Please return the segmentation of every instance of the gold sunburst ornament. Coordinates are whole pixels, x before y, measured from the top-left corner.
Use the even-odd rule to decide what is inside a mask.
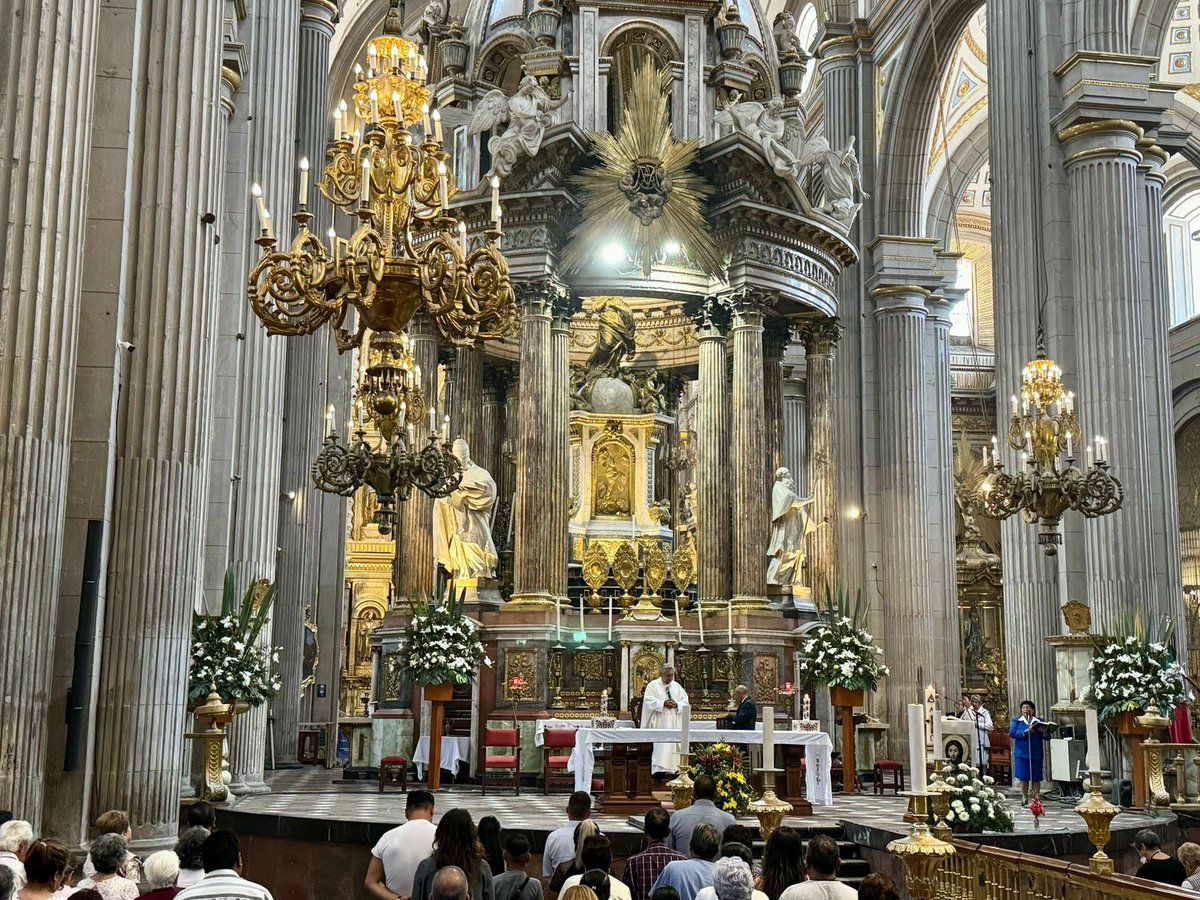
[[[594,132],[590,135],[601,164],[576,175],[574,180],[587,194],[582,221],[574,230],[562,263],[567,272],[585,269],[599,250],[612,244],[623,246],[648,278],[657,253],[677,243],[692,265],[709,275],[720,276],[725,262],[707,233],[702,206],[712,189],[690,167],[698,151],[698,140],[677,141],[672,136],[668,105],[670,70],[659,71],[646,59],[635,74],[615,135]]]

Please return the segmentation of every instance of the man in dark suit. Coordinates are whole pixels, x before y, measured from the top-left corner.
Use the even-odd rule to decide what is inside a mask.
[[[736,710],[731,714],[718,720],[719,727],[736,730],[755,730],[757,722],[757,706],[750,698],[748,688],[744,685],[739,685],[735,688],[734,695],[738,703]]]

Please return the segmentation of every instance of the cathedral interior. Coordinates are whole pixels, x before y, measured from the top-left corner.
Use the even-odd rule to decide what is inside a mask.
[[[699,723],[728,715],[739,684],[786,724],[818,721],[838,759],[835,790],[882,760],[913,760],[908,707],[935,695],[948,715],[977,694],[999,724],[1016,719],[1026,698],[1083,736],[1090,642],[1137,622],[1174,632],[1172,652],[1192,677],[1200,666],[1200,69],[1200,0],[413,0],[10,0],[0,17],[8,63],[0,80],[0,402],[6,411],[0,457],[0,808],[77,848],[103,810],[128,809],[135,849],[169,847],[207,765],[193,680],[194,617],[222,616],[227,585],[274,584],[257,645],[276,653],[277,694],[237,714],[211,765],[233,811],[300,765],[382,784],[381,761],[454,748],[454,788],[479,784],[491,730],[516,729],[519,777],[541,790],[545,722],[640,721],[646,685],[672,666]],[[406,671],[416,601],[458,597],[489,658],[476,676],[433,704]],[[890,671],[850,710],[806,674],[805,649],[840,597],[854,597]],[[1104,737],[1105,769],[1138,785],[1141,757],[1113,731]]]

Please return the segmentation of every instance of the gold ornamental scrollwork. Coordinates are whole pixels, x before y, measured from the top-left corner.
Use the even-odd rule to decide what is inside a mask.
[[[658,599],[658,592],[668,577],[668,559],[663,547],[656,543],[647,547],[643,555],[644,583],[651,599]]]
[[[613,575],[617,583],[622,588],[623,593],[620,599],[622,608],[627,610],[634,599],[630,592],[637,581],[639,572],[639,564],[637,552],[632,542],[622,542],[618,547],[612,563]]]
[[[686,683],[698,683],[704,681],[704,672],[701,655],[694,653],[681,653],[676,656],[675,664],[677,668],[677,675],[680,680]]]
[[[538,684],[538,651],[531,649],[506,649],[505,657],[503,698],[507,702],[514,702],[532,700],[531,687]]]
[[[576,677],[586,680],[599,681],[607,679],[609,671],[607,653],[601,650],[577,651],[573,657],[573,665]]]
[[[664,658],[658,650],[643,648],[634,657],[631,664],[632,677],[631,688],[634,696],[640,696],[644,691],[647,684],[660,676]]]
[[[587,547],[583,562],[583,577],[591,592],[587,602],[593,610],[598,610],[602,604],[603,599],[598,589],[607,582],[609,577],[610,561],[604,545],[598,542],[590,542]]]
[[[683,595],[689,586],[694,582],[696,571],[696,554],[694,542],[690,538],[672,555],[670,564],[671,578],[678,592]]]
[[[755,654],[753,669],[753,690],[756,703],[760,704],[775,705],[779,698],[779,661],[777,656]]]

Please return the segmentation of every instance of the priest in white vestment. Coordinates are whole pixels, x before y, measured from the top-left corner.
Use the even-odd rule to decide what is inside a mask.
[[[687,692],[675,678],[674,666],[664,665],[661,670],[660,677],[648,683],[644,691],[640,722],[642,729],[680,729],[682,725],[682,707],[690,705]],[[652,773],[677,773],[679,769],[679,743],[655,743],[652,758]]]

